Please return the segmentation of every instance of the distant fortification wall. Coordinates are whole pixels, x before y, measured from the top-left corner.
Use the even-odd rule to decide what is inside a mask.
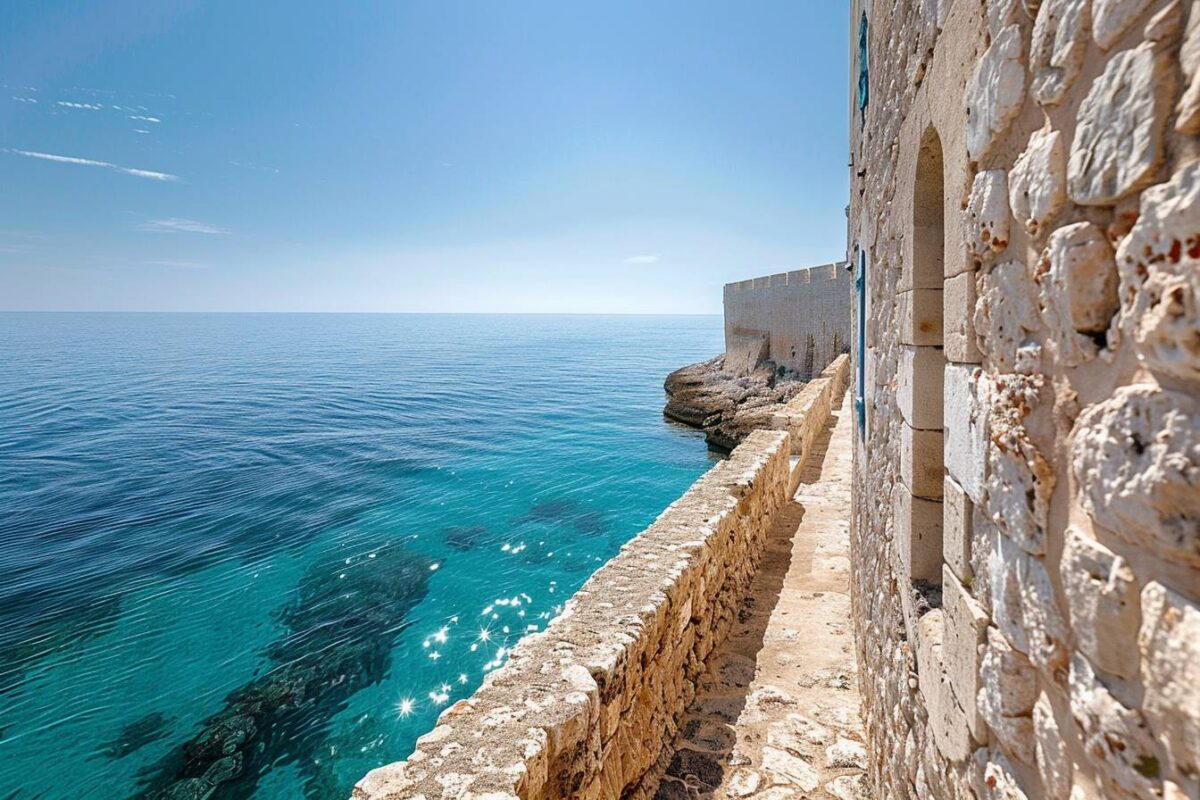
[[[724,307],[727,368],[737,372],[749,372],[761,358],[768,358],[808,377],[819,373],[839,354],[848,350],[850,339],[852,279],[841,262],[727,284],[724,288]]]

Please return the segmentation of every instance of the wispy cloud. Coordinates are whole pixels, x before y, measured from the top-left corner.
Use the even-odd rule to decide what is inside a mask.
[[[188,269],[203,269],[208,266],[202,263],[189,261],[173,260],[153,260],[142,262],[147,266],[157,266],[169,268]]]
[[[656,254],[648,254],[644,255],[637,255],[629,257],[624,260],[624,263],[633,265],[640,264],[652,264],[656,263],[660,260],[660,256]]]
[[[56,101],[57,106],[68,108],[88,110],[103,110],[103,106],[94,104],[72,102],[68,101]]]
[[[59,163],[105,168],[130,175],[160,181],[178,181],[180,177],[167,173],[126,167],[109,162],[83,158],[16,149],[9,149],[5,151],[27,157]]]
[[[158,233],[190,233],[210,235],[222,235],[230,233],[225,228],[194,220],[174,217],[170,218],[148,220],[137,225],[136,229],[140,231]]]

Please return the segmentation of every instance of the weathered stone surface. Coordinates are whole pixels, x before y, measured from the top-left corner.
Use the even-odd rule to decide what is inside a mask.
[[[1066,200],[1066,148],[1060,131],[1046,128],[1032,134],[1026,148],[1018,158],[1009,174],[1009,200],[1013,216],[1033,235],[1037,235],[1048,227],[1059,214]]]
[[[1005,261],[984,275],[974,317],[974,324],[980,348],[996,372],[1034,374],[1041,368],[1041,345],[1036,336],[1040,323],[1040,316],[1033,300],[1031,281],[1024,264],[1018,261]]]
[[[1133,340],[1140,358],[1153,371],[1159,374],[1200,384],[1200,161],[1182,168],[1169,181],[1146,190],[1141,196],[1141,213],[1131,232],[1118,246],[1117,259],[1120,275],[1121,325]]]
[[[1045,533],[1050,501],[1056,481],[1055,473],[1030,436],[1023,422],[1038,400],[1042,382],[1039,377],[1009,375],[996,378],[991,396],[990,437],[988,456],[986,509],[993,523],[1006,535],[1028,552],[1038,555],[1045,553]]]
[[[1035,666],[1052,675],[1067,664],[1067,626],[1055,602],[1052,585],[1041,559],[1027,553],[1001,533],[995,532],[988,561],[993,620],[1011,645],[1027,655]]]
[[[897,376],[897,395],[902,414],[911,427],[923,429],[939,429],[943,427],[942,413],[943,405],[943,372],[945,360],[942,350],[932,347],[906,347],[900,349],[900,361]]]
[[[1025,656],[1013,649],[995,627],[987,630],[987,642],[981,662],[977,700],[978,712],[997,739],[1009,754],[1028,765],[1035,762],[1032,712],[1038,689],[1036,672]]]
[[[938,751],[944,758],[952,762],[962,762],[969,758],[973,747],[967,713],[954,697],[945,666],[944,650],[945,619],[942,609],[934,609],[922,616],[918,622],[918,686],[928,714],[929,728]]]
[[[1179,57],[1186,85],[1178,104],[1178,115],[1175,128],[1180,132],[1193,134],[1200,133],[1200,0],[1193,0],[1188,13],[1187,26]]]
[[[918,580],[934,583],[940,580],[942,563],[941,544],[941,526],[943,513],[941,503],[912,495],[903,483],[896,483],[893,492],[893,503],[895,511],[895,544],[902,574],[909,580]]]
[[[1018,0],[989,0],[985,3],[988,27],[990,35],[994,37],[998,34],[1015,20],[1016,12],[1019,6]]]
[[[837,800],[866,800],[870,797],[864,775],[848,775],[836,778],[825,786],[826,791]]]
[[[981,769],[981,775],[976,796],[982,800],[1028,800],[1028,796],[1023,790],[1016,776],[1012,765],[1002,753],[992,752]]]
[[[901,479],[913,495],[927,499],[940,500],[943,487],[943,430],[919,430],[903,424],[901,434]]]
[[[960,581],[969,581],[973,575],[971,567],[974,505],[962,488],[951,477],[947,476],[944,483],[943,500],[943,557],[946,565]]]
[[[990,151],[999,136],[1004,133],[1019,111],[1024,99],[1025,83],[1025,68],[1021,61],[1022,51],[1021,31],[1019,25],[1009,25],[998,33],[979,62],[967,86],[966,99],[968,113],[967,128],[967,151],[972,160],[979,160]]]
[[[767,773],[769,778],[777,782],[784,781],[793,783],[804,791],[812,791],[819,785],[819,775],[808,762],[785,751],[767,746],[762,750],[762,768]]]
[[[1044,691],[1038,698],[1033,709],[1033,719],[1036,749],[1036,760],[1038,769],[1048,800],[1069,800],[1073,782],[1073,765],[1064,740],[1059,730],[1052,706]]]
[[[856,768],[861,769],[866,767],[867,755],[865,747],[860,743],[849,739],[839,738],[835,743],[827,748],[825,754],[826,766],[833,768]]]
[[[945,447],[945,468],[973,502],[979,505],[983,501],[989,439],[989,413],[991,384],[987,374],[977,367],[951,364],[946,366],[944,387]]]
[[[978,265],[989,262],[993,255],[1005,250],[1010,240],[1010,218],[1007,176],[1003,170],[988,170],[975,174],[966,209],[963,214],[967,250]]]
[[[943,564],[942,585],[944,630],[942,658],[947,680],[955,703],[964,710],[967,724],[975,741],[986,741],[986,727],[981,716],[977,713],[975,699],[980,687],[980,648],[984,644],[988,625],[988,616],[949,569]]]
[[[1138,640],[1142,658],[1142,679],[1145,690],[1143,709],[1154,733],[1163,744],[1177,772],[1200,777],[1200,604],[1152,581],[1142,592],[1143,623]]]
[[[1071,448],[1072,468],[1080,489],[1081,502],[1096,522],[1135,545],[1148,547],[1164,558],[1178,561],[1200,570],[1200,442],[1200,419],[1194,397],[1145,384],[1119,388],[1111,399],[1089,406],[1077,421]]]
[[[1061,100],[1081,70],[1086,50],[1090,21],[1090,0],[1043,0],[1037,15],[1032,37],[1031,66],[1033,74],[1031,92],[1034,98],[1043,105],[1057,105]]]
[[[1052,233],[1037,267],[1037,282],[1042,313],[1058,356],[1066,366],[1076,366],[1094,356],[1098,349],[1095,341],[1086,334],[1101,334],[1107,330],[1119,306],[1118,285],[1120,281],[1112,248],[1103,230],[1089,222],[1080,222],[1057,229]]]
[[[943,297],[943,339],[945,360],[951,362],[977,364],[981,362],[982,356],[978,348],[973,322],[974,311],[977,300],[976,291],[976,274],[973,270],[945,279]]]
[[[1084,754],[1107,790],[1119,797],[1133,797],[1151,800],[1161,795],[1161,775],[1162,769],[1154,742],[1141,712],[1121,705],[1098,679],[1086,658],[1078,654],[1071,658],[1069,677],[1069,689],[1071,713],[1082,738]]]
[[[941,342],[943,334],[942,327],[942,289],[918,288],[901,293],[897,298],[897,316],[899,320],[901,342],[906,345],[933,346]]]
[[[1094,0],[1093,17],[1093,35],[1096,42],[1101,48],[1108,49],[1132,26],[1138,16],[1150,6],[1153,0]]]
[[[1128,194],[1152,182],[1164,156],[1164,135],[1174,79],[1169,55],[1159,50],[1154,43],[1148,42],[1136,48],[1119,53],[1111,58],[1079,107],[1076,132],[1071,146],[1067,172],[1069,196],[1081,205],[1111,205]]]
[[[1060,564],[1060,571],[1068,613],[1079,648],[1094,665],[1105,671],[1124,678],[1135,678],[1138,673],[1138,654],[1135,645],[1140,619],[1139,586],[1127,562],[1073,528],[1068,530]]]

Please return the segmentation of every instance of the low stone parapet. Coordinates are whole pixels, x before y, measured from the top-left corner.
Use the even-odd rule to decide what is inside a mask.
[[[775,413],[772,418],[772,429],[789,431],[793,466],[794,470],[789,487],[793,492],[799,479],[799,468],[829,417],[834,406],[841,397],[848,383],[850,359],[848,354],[841,354],[816,377],[805,386],[782,410]]]
[[[654,793],[648,774],[674,736],[711,652],[726,636],[758,565],[773,515],[787,501],[793,446],[787,430],[760,430],[753,433],[588,580],[545,631],[527,637],[514,647],[505,666],[489,675],[473,696],[446,709],[434,730],[419,739],[409,760],[374,769],[353,790],[355,800],[462,798],[480,800],[647,797]],[[826,397],[807,411],[811,425],[830,402]],[[831,391],[838,369],[826,381]]]

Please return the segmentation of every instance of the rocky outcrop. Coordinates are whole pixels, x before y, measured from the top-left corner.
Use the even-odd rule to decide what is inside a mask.
[[[669,419],[704,430],[709,447],[723,451],[730,451],[755,429],[773,427],[772,419],[806,384],[797,374],[765,360],[748,375],[739,375],[726,369],[726,357],[722,355],[706,361],[684,367],[669,374],[663,384],[669,398],[663,413]]]

